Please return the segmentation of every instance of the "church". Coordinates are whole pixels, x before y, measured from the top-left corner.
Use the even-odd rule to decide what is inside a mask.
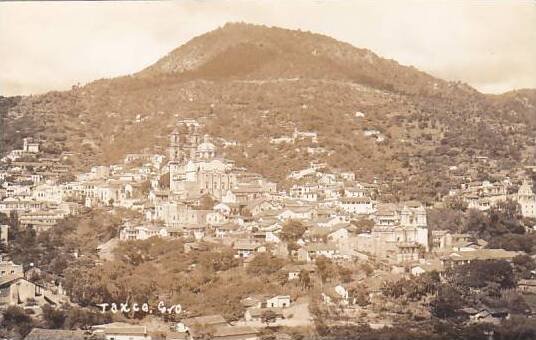
[[[357,247],[359,251],[363,251],[375,256],[382,258],[391,259],[398,263],[416,261],[422,253],[429,250],[428,236],[427,217],[426,211],[423,205],[418,202],[406,202],[398,204],[379,204],[376,212],[374,218],[375,225],[370,233],[365,233],[358,235]]]
[[[170,189],[171,193],[182,199],[208,194],[219,200],[226,192],[234,187],[237,183],[237,176],[233,171],[234,163],[217,156],[217,148],[210,140],[209,136],[205,135],[201,141],[199,133],[199,124],[193,120],[183,120],[178,122],[177,127],[172,133],[170,137],[169,156]]]

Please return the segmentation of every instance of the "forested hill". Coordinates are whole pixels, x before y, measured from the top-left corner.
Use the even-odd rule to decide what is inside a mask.
[[[238,143],[221,150],[240,164],[276,180],[282,180],[289,171],[299,169],[312,160],[325,161],[331,166],[355,171],[364,181],[377,177],[388,179],[403,178],[403,195],[431,197],[448,189],[443,177],[450,165],[470,164],[476,156],[485,156],[497,161],[497,169],[507,169],[533,163],[536,116],[536,90],[521,90],[500,95],[484,95],[464,83],[444,81],[416,69],[381,57],[366,49],[357,48],[329,37],[308,32],[240,23],[227,25],[197,37],[174,50],[151,66],[135,74],[113,79],[102,79],[69,91],[17,98],[3,98],[0,102],[4,124],[2,134],[4,152],[20,145],[21,138],[27,136],[43,137],[48,141],[44,148],[51,153],[76,152],[75,165],[83,169],[92,164],[113,162],[132,152],[139,152],[145,148],[165,152],[167,137],[177,117],[193,117],[203,121],[207,133],[225,140]],[[293,130],[318,132],[319,149],[306,140],[295,144],[270,144],[271,138],[291,134]],[[364,130],[377,130],[382,138],[364,135]]]

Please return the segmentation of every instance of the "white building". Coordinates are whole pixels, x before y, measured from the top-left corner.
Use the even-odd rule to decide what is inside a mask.
[[[344,197],[340,199],[340,208],[346,212],[350,214],[361,215],[366,215],[371,214],[375,211],[376,205],[374,201],[367,197]]]
[[[169,236],[166,228],[162,226],[148,225],[138,225],[140,226],[126,225],[120,232],[119,238],[121,241],[136,240],[144,240],[148,239],[152,237],[162,237],[164,238]]]
[[[533,193],[530,182],[525,180],[518,190],[517,197],[517,203],[521,206],[521,210],[523,217],[536,218],[536,195]]]
[[[290,195],[291,197],[306,201],[317,201],[318,197],[317,193],[319,189],[319,185],[308,184],[306,185],[293,185],[290,189]]]

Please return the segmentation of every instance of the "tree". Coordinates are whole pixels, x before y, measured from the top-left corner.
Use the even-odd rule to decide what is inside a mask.
[[[110,299],[105,288],[101,283],[102,281],[103,271],[88,264],[76,263],[65,270],[65,288],[73,302],[80,304],[82,306],[95,305],[101,303]]]
[[[299,221],[291,220],[289,221],[283,225],[280,235],[282,240],[289,242],[295,242],[299,240],[303,235],[307,229],[308,228]]]
[[[445,205],[447,208],[452,210],[465,212],[466,211],[468,207],[468,203],[463,200],[462,198],[458,197],[450,197],[445,200]]]
[[[219,249],[215,249],[205,253],[199,257],[199,262],[202,267],[214,272],[220,271],[224,271],[237,266],[239,262],[234,256],[233,250],[229,248],[223,248]]]
[[[213,198],[210,195],[206,194],[208,195],[203,195],[199,200],[199,209],[204,210],[211,210],[214,206],[215,203]]]
[[[361,286],[359,287],[355,287],[351,288],[349,292],[351,297],[353,297],[354,300],[357,305],[361,306],[365,306],[369,304],[370,304],[370,300],[368,291],[362,287]]]
[[[299,274],[299,282],[302,287],[307,290],[311,288],[311,280],[310,276],[309,271],[302,269]]]
[[[257,254],[249,264],[247,268],[247,272],[254,275],[258,275],[262,274],[266,275],[270,275],[277,272],[283,267],[284,263],[283,259],[274,256],[267,252]]]
[[[449,208],[433,208],[428,211],[428,225],[429,229],[434,230],[448,230],[453,233],[457,233],[460,232],[460,226],[462,226],[464,222],[464,213],[460,211]]]
[[[334,277],[337,273],[337,268],[336,266],[331,260],[324,256],[319,256],[318,258],[317,256],[315,263],[316,263],[319,274],[323,283],[327,282],[328,279]]]
[[[277,320],[277,315],[273,310],[269,309],[267,309],[262,312],[260,316],[261,321],[267,325],[267,327],[269,327],[271,323],[275,323]]]
[[[352,273],[354,273],[350,269],[345,267],[339,266],[338,269],[338,273],[340,278],[343,283],[348,283],[352,281]]]
[[[361,218],[357,220],[352,220],[351,223],[352,224],[357,228],[356,232],[359,233],[370,232],[371,230],[374,226],[374,221],[368,218]]]
[[[94,325],[108,323],[112,322],[112,313],[104,313],[98,312],[88,309],[84,309],[77,307],[68,307],[64,309],[66,316],[64,323],[64,329],[88,329]]]
[[[62,329],[67,316],[63,310],[53,308],[53,307],[47,304],[42,307],[43,315],[43,319],[45,323],[47,328],[54,329]]]
[[[457,290],[449,286],[444,286],[439,289],[438,294],[431,304],[432,310],[432,314],[438,317],[443,319],[453,317],[457,315],[457,310],[462,307],[462,298]]]
[[[3,319],[1,322],[2,329],[10,330],[14,331],[19,334],[23,337],[27,335],[31,331],[33,324],[31,317],[25,313],[23,309],[17,306],[9,306],[3,314]]]
[[[364,272],[366,276],[368,276],[374,272],[374,270],[372,266],[367,263],[363,263],[360,265],[360,269]]]
[[[159,186],[161,189],[165,189],[170,187],[170,173],[168,172],[160,176],[159,181]]]
[[[478,260],[457,267],[453,270],[447,273],[449,281],[453,283],[457,287],[465,291],[469,291],[470,288],[476,289],[491,288],[507,289],[515,287],[515,283],[512,266],[507,261],[501,260]]]
[[[496,328],[494,332],[493,338],[498,340],[519,339],[532,339],[536,338],[536,321],[533,319],[529,319],[525,317],[513,316],[512,318],[501,323],[501,326]]]
[[[536,262],[531,256],[527,255],[519,255],[514,257],[512,261],[514,265],[514,271],[517,279],[529,279],[532,275],[532,271],[536,270]]]
[[[504,233],[506,234],[494,236],[489,242],[488,247],[496,249],[503,249],[511,251],[523,251],[529,253],[534,253],[534,246],[536,239],[536,235],[532,234]]]

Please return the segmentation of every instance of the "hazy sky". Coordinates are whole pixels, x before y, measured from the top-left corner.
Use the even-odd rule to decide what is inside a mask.
[[[67,89],[77,83],[83,84],[96,79],[132,73],[142,69],[193,37],[218,27],[229,21],[240,21],[307,30],[325,34],[363,48],[368,48],[383,57],[390,58],[446,79],[464,81],[484,92],[496,93],[519,88],[536,88],[536,1],[408,1],[338,1],[334,0],[316,1],[285,0],[256,1],[182,0],[178,1],[92,2],[15,2],[0,3],[0,95],[28,94]]]

